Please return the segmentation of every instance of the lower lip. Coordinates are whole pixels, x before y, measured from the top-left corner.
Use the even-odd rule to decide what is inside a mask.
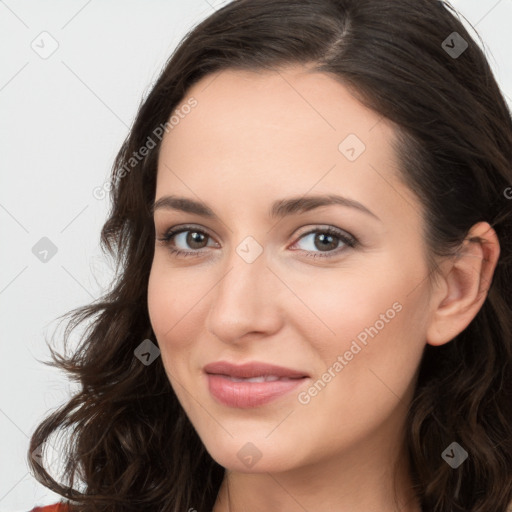
[[[306,378],[293,379],[289,380],[280,380],[264,382],[236,382],[222,375],[207,374],[209,390],[213,397],[223,404],[231,407],[246,408],[257,407],[266,404],[291,391],[303,384]]]

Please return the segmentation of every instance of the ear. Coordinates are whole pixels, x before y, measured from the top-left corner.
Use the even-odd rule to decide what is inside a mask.
[[[426,334],[427,343],[436,346],[442,345],[450,341],[466,328],[477,314],[486,299],[500,252],[500,248],[498,238],[493,228],[486,222],[479,222],[471,228],[456,255],[439,267],[441,272],[439,279],[431,296],[431,315]]]

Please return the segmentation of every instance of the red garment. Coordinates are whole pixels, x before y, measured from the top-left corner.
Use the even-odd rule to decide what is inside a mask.
[[[30,512],[67,512],[68,510],[68,506],[64,503],[59,503],[61,502],[54,504],[41,507],[37,507],[33,508]]]

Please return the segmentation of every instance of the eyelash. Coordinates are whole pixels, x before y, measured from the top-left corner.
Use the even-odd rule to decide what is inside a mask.
[[[189,231],[202,234],[209,238],[212,238],[206,232],[191,226],[183,226],[179,228],[172,228],[167,231],[163,237],[157,239],[168,248],[171,253],[178,257],[188,258],[201,256],[204,250],[186,251],[174,248],[170,243],[173,237],[181,233]],[[352,248],[357,247],[359,243],[357,239],[351,235],[346,234],[340,230],[332,227],[320,228],[309,231],[301,235],[299,240],[306,236],[316,233],[321,233],[334,236],[344,243],[347,247]],[[332,251],[329,251],[324,254],[318,252],[312,253],[315,255],[306,254],[307,257],[314,258],[329,258],[337,256],[345,248],[338,248]],[[308,251],[303,251],[307,253]]]

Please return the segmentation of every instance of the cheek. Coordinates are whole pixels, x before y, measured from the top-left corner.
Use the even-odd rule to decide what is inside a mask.
[[[151,324],[156,337],[160,341],[168,330],[172,328],[174,312],[179,305],[174,299],[174,294],[169,292],[172,288],[173,284],[168,277],[160,269],[158,264],[154,262],[150,274],[148,282],[148,310]]]
[[[189,319],[199,304],[207,288],[207,284],[201,285],[201,280],[196,279],[185,269],[177,269],[172,267],[162,254],[156,254],[151,270],[148,282],[148,309],[151,323],[156,336],[160,342],[172,339],[174,344],[187,339],[185,329],[193,327]],[[178,330],[183,336],[175,336]]]
[[[163,365],[169,381],[182,406],[189,412],[193,404],[189,403],[190,398],[183,388],[191,389],[190,378],[194,374],[190,359],[190,349],[194,339],[198,336],[196,330],[201,324],[191,320],[195,311],[194,304],[198,303],[199,299],[198,295],[200,291],[197,286],[191,287],[186,285],[183,278],[184,273],[171,268],[164,258],[155,256],[148,282],[148,310],[151,324],[159,347]]]
[[[399,261],[399,255],[390,255],[377,264],[365,266],[364,271],[342,269],[338,279],[330,272],[322,276],[319,272],[309,284],[303,283],[296,290],[298,296],[303,297],[310,312],[295,313],[295,318],[303,335],[308,339],[315,354],[319,356],[316,371],[321,374],[334,365],[340,355],[345,358],[343,373],[351,375],[349,386],[361,384],[364,379],[372,378],[368,371],[373,368],[402,388],[407,385],[407,377],[412,378],[425,344],[425,321],[428,309],[425,271],[418,257]],[[405,380],[396,381],[397,371]]]
[[[425,343],[423,339],[422,325],[425,308],[425,285],[421,285],[412,293],[411,277],[415,274],[413,267],[399,266],[401,272],[390,270],[379,275],[369,271],[364,276],[343,274],[342,287],[318,279],[309,289],[308,304],[335,334],[330,332],[316,321],[316,335],[312,327],[301,332],[308,338],[311,347],[315,373],[315,379],[300,397],[302,404],[309,402],[304,408],[308,411],[311,430],[327,430],[331,440],[336,436],[346,436],[354,441],[372,430],[378,431],[379,425],[396,412],[396,408],[406,403]],[[326,452],[331,448],[331,441],[322,445]],[[325,424],[326,411],[328,411],[329,425]]]
[[[398,301],[400,282],[394,283],[383,273],[374,273],[368,267],[365,272],[341,269],[338,273],[333,271],[323,274],[318,273],[315,278],[302,282],[294,288],[297,295],[302,298],[304,303],[307,307],[295,308],[295,316],[297,320],[302,322],[302,327],[307,326],[306,321],[311,324],[311,339],[323,340],[317,347],[319,352],[341,349],[362,331],[378,322],[378,326],[382,329],[380,315],[388,312],[387,317],[394,320],[400,305],[392,305]]]
[[[191,287],[184,283],[183,273],[171,268],[164,262],[160,262],[159,258],[155,257],[148,283],[148,310],[151,324],[156,337],[156,341],[161,352],[162,362],[167,373],[170,381],[179,396],[179,390],[174,385],[174,376],[180,383],[189,371],[189,359],[190,347],[194,338],[198,335],[195,331],[201,323],[190,321],[195,311],[194,305],[200,300],[200,290],[197,286]]]

